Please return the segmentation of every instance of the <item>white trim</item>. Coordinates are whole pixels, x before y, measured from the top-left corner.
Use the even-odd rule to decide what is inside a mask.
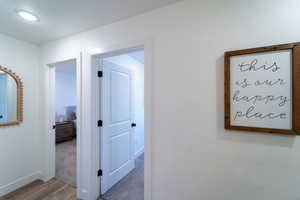
[[[141,148],[141,149],[136,152],[135,151],[134,159],[136,159],[141,156],[144,152],[144,147]]]
[[[144,53],[145,57],[144,70],[145,70],[144,74],[145,78],[144,83],[145,83],[144,90],[145,118],[144,116],[145,126],[145,133],[144,131],[145,137],[144,142],[145,152],[145,194],[144,199],[147,200],[152,200],[152,145],[153,123],[153,103],[152,105],[153,99],[153,93],[152,89],[153,83],[152,79],[153,75],[153,67],[154,69],[153,62],[153,44],[152,40],[149,40],[144,43]]]
[[[16,190],[30,183],[31,183],[36,180],[41,180],[43,178],[41,170],[31,174],[30,175],[19,178],[16,180],[10,183],[0,187],[0,197]]]
[[[95,88],[97,81],[95,74],[93,75],[91,74],[95,73],[95,67],[91,67],[92,63],[91,57],[96,55],[103,54],[107,54],[116,52],[125,51],[129,49],[138,48],[143,48],[145,55],[145,121],[145,187],[144,200],[151,200],[152,188],[152,181],[151,177],[152,171],[151,137],[152,131],[152,114],[153,110],[152,101],[152,74],[153,68],[152,63],[152,40],[133,42],[121,45],[117,45],[112,47],[104,48],[94,48],[86,51],[84,55],[84,60],[86,60],[85,67],[91,76],[91,79],[86,79],[91,81],[92,86],[87,88],[89,92],[86,96],[87,100],[90,99],[91,105],[88,109],[90,109],[91,123],[92,121],[91,127],[87,127],[87,131],[91,130],[90,133],[95,133],[88,135],[90,140],[89,144],[92,144],[89,151],[92,155],[91,163],[86,163],[86,165],[92,169],[92,172],[99,168],[100,162],[100,138],[99,136],[100,132],[98,127],[96,127],[97,116],[97,112],[93,112],[92,107],[95,110],[99,110],[97,106],[97,89]],[[89,199],[94,200],[99,196],[100,190],[100,179],[96,175],[96,173],[91,173],[90,179],[90,183],[89,188],[91,188]]]
[[[77,95],[76,99],[77,109],[77,145],[76,144],[77,150],[77,161],[76,165],[77,173],[77,197],[81,199],[86,199],[87,193],[87,189],[84,188],[82,184],[83,182],[84,172],[81,167],[83,162],[81,157],[83,148],[82,141],[82,128],[83,124],[82,115],[82,71],[81,54],[76,55],[76,56],[55,61],[51,62],[46,65],[46,82],[45,86],[46,96],[45,106],[46,110],[46,119],[45,132],[47,133],[46,142],[46,165],[44,174],[44,181],[47,181],[55,177],[55,133],[52,127],[55,123],[55,108],[53,104],[55,95],[55,68],[52,66],[58,63],[70,60],[76,60],[76,81]]]
[[[96,73],[91,66],[91,57],[85,52],[82,59],[83,63],[83,68],[86,69],[82,71],[82,109],[83,133],[84,137],[82,141],[83,143],[83,149],[82,156],[84,160],[85,180],[85,186],[87,191],[87,195],[85,200],[96,200],[97,183],[95,182],[98,179],[97,174],[97,170],[99,169],[97,165],[92,165],[92,161],[96,159],[97,155],[97,151],[93,151],[93,147],[97,141],[96,140],[99,136],[95,130],[97,123],[96,117],[91,114],[93,109],[92,104],[95,104],[95,99],[92,98],[93,87],[95,84],[91,81],[95,81]]]

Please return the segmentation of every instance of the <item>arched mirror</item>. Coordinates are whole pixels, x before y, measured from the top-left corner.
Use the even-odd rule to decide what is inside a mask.
[[[20,78],[14,73],[10,70],[4,67],[0,66],[0,126],[4,126],[18,124],[22,122],[23,120],[23,86]]]

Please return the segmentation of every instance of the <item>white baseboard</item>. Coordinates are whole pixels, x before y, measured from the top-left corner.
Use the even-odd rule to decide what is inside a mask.
[[[143,147],[135,153],[134,158],[135,159],[142,155],[144,152],[144,147]]]
[[[33,173],[27,176],[22,177],[8,184],[1,186],[0,187],[0,197],[4,195],[14,191],[36,180],[41,180],[43,178],[41,170],[37,172]]]
[[[77,198],[81,200],[87,200],[88,198],[88,191],[84,189],[80,190],[77,190]]]

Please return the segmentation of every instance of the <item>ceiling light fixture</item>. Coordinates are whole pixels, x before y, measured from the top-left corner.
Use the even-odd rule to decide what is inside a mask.
[[[34,22],[39,20],[38,17],[29,12],[25,11],[24,11],[20,10],[22,11],[17,11],[18,15],[23,18],[23,19],[27,21]]]

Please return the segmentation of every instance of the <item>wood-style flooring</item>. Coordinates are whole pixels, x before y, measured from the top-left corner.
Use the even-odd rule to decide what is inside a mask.
[[[0,198],[0,200],[76,200],[76,188],[72,185],[64,182],[58,179],[53,179],[45,183],[46,182],[41,181],[36,181],[17,190]],[[136,168],[125,177],[118,183],[114,186],[104,195],[104,199],[111,200],[144,200],[144,157],[143,155],[136,159]]]
[[[36,181],[17,190],[0,198],[0,200],[76,200],[76,188],[70,185],[56,179],[53,179],[45,183],[42,181]]]

